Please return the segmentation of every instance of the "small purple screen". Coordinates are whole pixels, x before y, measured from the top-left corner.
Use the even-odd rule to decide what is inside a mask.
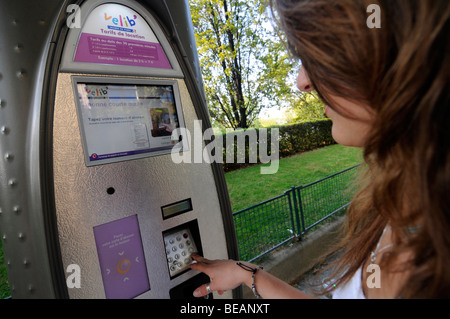
[[[114,221],[94,227],[94,233],[106,297],[107,299],[131,299],[149,290],[150,287],[141,237],[137,215],[134,215],[129,217]]]

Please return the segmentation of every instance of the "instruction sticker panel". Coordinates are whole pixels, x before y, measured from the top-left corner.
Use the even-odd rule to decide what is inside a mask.
[[[102,5],[94,9],[90,14],[86,21],[81,33],[74,58],[74,62],[85,62],[89,63],[158,68],[165,69],[172,69],[160,43],[152,30],[142,16],[133,10],[125,6],[111,3]]]
[[[150,287],[138,222],[137,215],[136,215],[98,226],[94,228],[94,234],[106,297],[109,299],[131,299],[149,290]]]

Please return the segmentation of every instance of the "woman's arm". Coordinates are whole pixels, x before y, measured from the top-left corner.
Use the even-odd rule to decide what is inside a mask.
[[[216,291],[220,294],[227,290],[231,290],[243,284],[251,288],[252,286],[252,272],[246,270],[237,265],[237,262],[232,260],[209,260],[197,255],[193,255],[195,262],[191,266],[192,269],[202,272],[209,276],[211,280],[210,285],[211,291]],[[311,299],[312,297],[303,293],[297,289],[259,268],[255,275],[255,285],[257,293],[263,298],[268,299]],[[202,297],[208,294],[206,284],[197,288],[194,292],[194,297]],[[241,263],[255,269],[256,266],[245,262]]]

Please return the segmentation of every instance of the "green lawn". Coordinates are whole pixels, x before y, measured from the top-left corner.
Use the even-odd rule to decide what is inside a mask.
[[[7,280],[7,276],[6,269],[4,261],[4,257],[3,253],[1,239],[0,241],[0,299],[2,299],[6,298],[10,296],[10,291],[9,286]]]
[[[305,185],[326,177],[358,164],[362,162],[362,149],[345,147],[340,145],[333,145],[327,147],[281,159],[279,163],[279,169],[277,173],[272,175],[260,175],[260,165],[254,166],[240,170],[227,173],[226,178],[232,206],[234,213],[238,211],[272,198],[282,194],[293,186]]]

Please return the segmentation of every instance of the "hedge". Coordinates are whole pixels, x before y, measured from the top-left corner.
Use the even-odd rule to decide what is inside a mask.
[[[227,172],[245,167],[251,165],[264,162],[264,158],[260,159],[260,148],[263,147],[261,151],[263,155],[267,154],[269,156],[272,154],[271,145],[273,129],[278,129],[279,133],[278,141],[279,149],[279,158],[290,156],[298,153],[313,150],[325,146],[331,145],[336,143],[333,138],[331,132],[332,123],[329,119],[312,122],[308,122],[264,129],[252,129],[236,131],[221,135],[216,135],[216,138],[222,138],[223,152],[223,165],[225,172]],[[264,136],[268,143],[267,147],[264,143]],[[232,146],[234,149],[234,156],[231,158],[233,151]],[[276,139],[272,142],[276,143]],[[227,153],[229,158],[227,159]]]

